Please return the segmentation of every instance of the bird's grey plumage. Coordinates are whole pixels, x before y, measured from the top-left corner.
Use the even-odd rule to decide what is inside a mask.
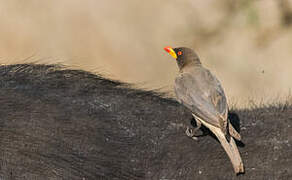
[[[191,110],[193,114],[215,126],[223,129],[221,130],[225,130],[227,122],[228,107],[225,95],[219,81],[208,70],[201,66],[193,66],[184,71],[176,78],[175,83],[175,91],[177,98],[180,102]]]
[[[180,75],[176,78],[174,87],[176,96],[178,101],[182,104],[189,108],[195,116],[200,118],[214,126],[219,127],[226,136],[229,131],[232,136],[239,140],[241,139],[240,134],[236,132],[236,131],[228,121],[228,106],[225,94],[220,82],[209,70],[203,67],[198,56],[192,49],[182,47],[180,48],[176,48],[173,50],[177,53],[180,51],[182,54],[178,56],[177,61],[178,66],[180,70]],[[227,128],[228,124],[231,125]]]
[[[177,61],[180,71],[179,76],[175,80],[175,84],[174,88],[178,101],[189,109],[195,117],[197,122],[201,123],[210,129],[216,136],[230,158],[236,173],[244,172],[243,164],[237,147],[232,137],[240,140],[241,138],[239,134],[228,121],[228,105],[224,91],[219,81],[210,71],[203,67],[196,53],[191,49],[182,47],[173,49],[177,55]],[[193,136],[193,132],[189,132],[189,127],[186,132],[188,136]],[[226,135],[231,135],[230,142],[227,142]]]

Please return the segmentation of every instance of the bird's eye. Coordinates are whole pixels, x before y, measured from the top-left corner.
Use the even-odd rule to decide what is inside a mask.
[[[181,54],[182,56],[182,52],[180,50],[177,54],[180,56]]]

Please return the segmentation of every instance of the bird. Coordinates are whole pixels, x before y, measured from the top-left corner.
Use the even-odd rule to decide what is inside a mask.
[[[179,74],[175,80],[174,90],[175,92],[177,101],[190,110],[197,124],[196,128],[187,127],[186,132],[187,136],[197,139],[195,134],[200,128],[203,125],[213,132],[226,152],[230,159],[236,174],[244,173],[244,166],[241,157],[234,139],[241,141],[241,136],[235,129],[228,118],[228,106],[226,97],[220,81],[207,69],[203,66],[197,54],[191,48],[183,47],[173,48],[168,46],[163,49],[170,54],[176,60],[179,70]]]

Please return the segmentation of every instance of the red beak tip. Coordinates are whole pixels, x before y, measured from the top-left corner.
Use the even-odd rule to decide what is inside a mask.
[[[172,47],[166,46],[168,47],[164,47],[164,50],[169,53],[170,52],[170,48]]]

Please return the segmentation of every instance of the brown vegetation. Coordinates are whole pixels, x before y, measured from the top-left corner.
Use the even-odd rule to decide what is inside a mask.
[[[65,0],[61,1],[55,0],[43,2],[35,0],[20,1],[14,0],[5,1],[0,0],[0,63],[6,64],[35,62],[42,63],[64,63],[74,68],[82,69],[94,72],[104,72],[114,78],[127,82],[140,83],[145,87],[153,89],[162,87],[166,91],[172,91],[173,82],[177,69],[174,61],[171,61],[162,49],[165,45],[178,46],[188,46],[194,48],[200,56],[203,63],[209,67],[221,80],[230,100],[237,102],[238,106],[245,106],[250,98],[256,101],[271,101],[270,97],[280,96],[285,97],[292,86],[291,75],[291,5],[289,0],[265,1],[239,0],[235,2],[230,0],[182,1],[171,1],[167,2],[152,0],[145,1],[127,0],[122,1],[104,0],[95,1],[91,0]],[[163,66],[162,70],[158,66]]]

